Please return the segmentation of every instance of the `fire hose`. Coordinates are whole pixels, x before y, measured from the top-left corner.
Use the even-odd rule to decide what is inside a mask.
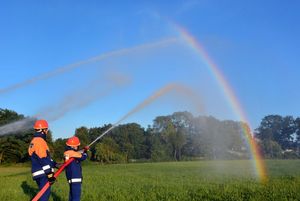
[[[142,109],[146,106],[148,105],[156,99],[166,93],[170,91],[178,88],[181,89],[181,87],[177,87],[180,85],[173,84],[169,84],[159,90],[151,96],[146,99],[130,111],[103,133],[100,135],[93,141],[87,146],[90,147],[96,142],[122,122],[124,120],[131,115],[137,112]],[[49,188],[50,184],[48,181],[45,185],[39,192],[32,200],[33,201],[38,201],[48,188]],[[60,174],[74,159],[75,158],[71,158],[62,165],[57,171],[54,175],[55,178],[57,178]]]
[[[38,201],[41,197],[47,190],[50,186],[51,185],[50,182],[47,182],[43,187],[35,196],[32,200],[33,201]],[[61,167],[55,172],[54,176],[55,180],[61,173],[74,159],[75,158],[70,158],[69,160],[65,161]],[[90,147],[99,140],[110,131],[117,126],[117,123],[115,124],[104,132],[88,145],[88,147]]]

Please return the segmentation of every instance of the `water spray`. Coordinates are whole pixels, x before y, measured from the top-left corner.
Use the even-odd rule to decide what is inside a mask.
[[[146,99],[141,103],[134,108],[126,114],[118,121],[115,123],[108,129],[102,134],[99,136],[87,146],[91,146],[103,137],[110,131],[117,126],[124,120],[126,119],[134,113],[142,109],[152,102],[156,99],[163,95],[164,94],[175,88],[175,85],[170,84],[162,88],[155,93],[151,96]]]
[[[0,127],[0,136],[23,131],[31,129],[33,122],[41,117],[50,121],[54,121],[62,117],[67,113],[73,110],[77,110],[85,106],[98,99],[106,96],[114,90],[115,88],[130,84],[132,78],[124,74],[117,72],[112,72],[100,79],[97,76],[97,79],[93,80],[85,87],[80,90],[75,91],[66,95],[56,104],[52,104],[48,106],[42,108],[32,117],[26,118],[1,126]],[[100,84],[104,78],[109,82],[107,86],[103,88],[99,88],[98,86],[102,86]]]
[[[5,135],[11,133],[15,133],[22,130],[27,130],[31,129],[33,124],[36,119],[32,117],[27,117],[29,118],[25,118],[21,120],[20,120],[4,125],[0,127],[0,136]]]
[[[157,99],[165,94],[170,92],[174,90],[177,92],[182,93],[186,95],[192,93],[192,91],[188,88],[182,85],[176,84],[170,84],[163,87],[157,91],[152,95],[139,104],[120,119],[115,123],[108,129],[100,135],[87,146],[90,147],[115,128],[116,127],[122,122],[130,116],[135,113],[139,111],[150,104]],[[39,192],[32,200],[33,201],[38,201],[40,198],[50,186],[51,185],[48,181],[45,185]],[[54,175],[56,179],[60,174],[74,159],[75,158],[71,158],[62,165]]]
[[[83,65],[99,61],[110,58],[112,57],[125,55],[134,52],[138,52],[142,50],[155,48],[163,46],[167,46],[176,42],[178,42],[178,38],[166,38],[168,39],[161,40],[157,42],[143,44],[129,48],[125,48],[105,53],[98,56],[93,57],[86,60],[81,61],[61,67],[49,72],[36,76],[24,81],[15,84],[1,89],[0,87],[0,94],[2,94],[10,92],[26,86],[34,83],[38,81],[44,80],[73,70],[82,67]]]
[[[141,110],[153,102],[157,99],[165,94],[170,92],[174,90],[178,93],[185,95],[193,96],[193,101],[199,111],[201,110],[202,112],[203,108],[202,105],[200,106],[201,101],[199,97],[195,96],[197,95],[190,89],[189,88],[179,84],[174,83],[170,84],[169,84],[164,87],[163,87],[157,91],[152,95],[146,99],[130,111],[126,114],[118,121],[114,124],[102,134],[99,136],[87,146],[91,146],[103,137],[114,128],[120,124],[123,121],[133,114]]]
[[[112,72],[99,78],[98,76],[85,86],[64,96],[57,104],[51,104],[50,106],[41,108],[35,115],[37,117],[42,117],[50,121],[54,121],[62,117],[67,113],[71,111],[78,110],[102,98],[106,97],[115,90],[130,84],[132,82],[132,78],[125,74],[118,72]],[[107,84],[103,86],[102,82]]]
[[[35,118],[42,117],[52,121],[58,119],[64,115],[68,112],[75,108],[77,109],[82,107],[100,97],[106,96],[114,87],[126,84],[130,81],[130,78],[114,74],[112,74],[107,78],[115,84],[110,86],[107,89],[79,99],[73,98],[78,96],[78,94],[83,94],[90,91],[91,86],[95,90],[96,90],[95,86],[98,86],[98,82],[102,79],[98,79],[94,82],[91,82],[87,89],[83,89],[80,93],[74,93],[70,94],[62,99],[58,104],[49,106],[41,109],[33,116]],[[124,48],[119,50],[111,51],[89,59],[61,67],[54,70],[15,84],[5,88],[0,89],[0,95],[21,88],[39,81],[43,80],[65,73],[81,67],[86,64],[87,64],[117,56],[121,56],[144,50],[167,46],[178,42],[178,38],[169,38],[155,42],[144,44],[128,48]],[[21,120],[1,126],[0,127],[0,136],[18,132],[31,129],[32,122],[32,118],[26,118]],[[70,99],[74,100],[70,104]]]

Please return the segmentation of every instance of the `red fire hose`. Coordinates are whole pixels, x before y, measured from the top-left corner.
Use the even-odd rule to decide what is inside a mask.
[[[55,172],[54,177],[57,178],[61,173],[74,159],[75,158],[72,158],[68,160]],[[45,192],[45,191],[49,188],[50,184],[48,181],[44,186],[32,200],[33,201],[38,201],[40,198]]]

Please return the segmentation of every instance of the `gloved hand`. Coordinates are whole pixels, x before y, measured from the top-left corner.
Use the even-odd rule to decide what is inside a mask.
[[[53,173],[47,175],[48,179],[48,181],[50,184],[51,185],[55,183],[56,179],[57,178],[55,178]]]
[[[87,153],[88,149],[89,151],[89,146],[85,146],[84,149],[84,153]]]

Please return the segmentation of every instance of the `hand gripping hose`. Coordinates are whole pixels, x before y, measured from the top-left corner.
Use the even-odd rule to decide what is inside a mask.
[[[32,200],[33,201],[38,201],[41,197],[47,190],[50,186],[50,184],[48,181],[43,187],[36,195]],[[57,178],[61,173],[74,159],[75,158],[71,158],[68,160],[55,172],[54,177]],[[96,142],[100,139],[115,127],[116,127],[117,124],[115,124],[99,136],[87,146],[90,147]],[[79,151],[82,152],[83,152],[83,150]]]
[[[125,115],[118,121],[110,127],[110,128],[100,135],[93,141],[87,146],[90,147],[96,142],[113,129],[120,123],[128,117],[133,114],[137,112],[143,108],[148,105],[156,99],[161,96],[165,93],[170,91],[171,90],[178,88],[178,85],[174,84],[170,84],[172,85],[167,85],[166,87],[162,88],[151,96],[146,99],[130,111]],[[74,159],[75,158],[71,158],[62,165],[54,175],[55,178],[57,178],[60,174]],[[43,188],[40,191],[33,199],[32,201],[38,201],[38,200],[45,192],[48,188],[49,188],[50,184],[48,181]]]
[[[50,184],[51,183],[47,182],[34,198],[33,197],[32,201],[38,201],[41,197],[47,190],[49,188]],[[75,158],[71,158],[68,160],[55,172],[54,177],[57,178],[61,173],[74,159]]]

